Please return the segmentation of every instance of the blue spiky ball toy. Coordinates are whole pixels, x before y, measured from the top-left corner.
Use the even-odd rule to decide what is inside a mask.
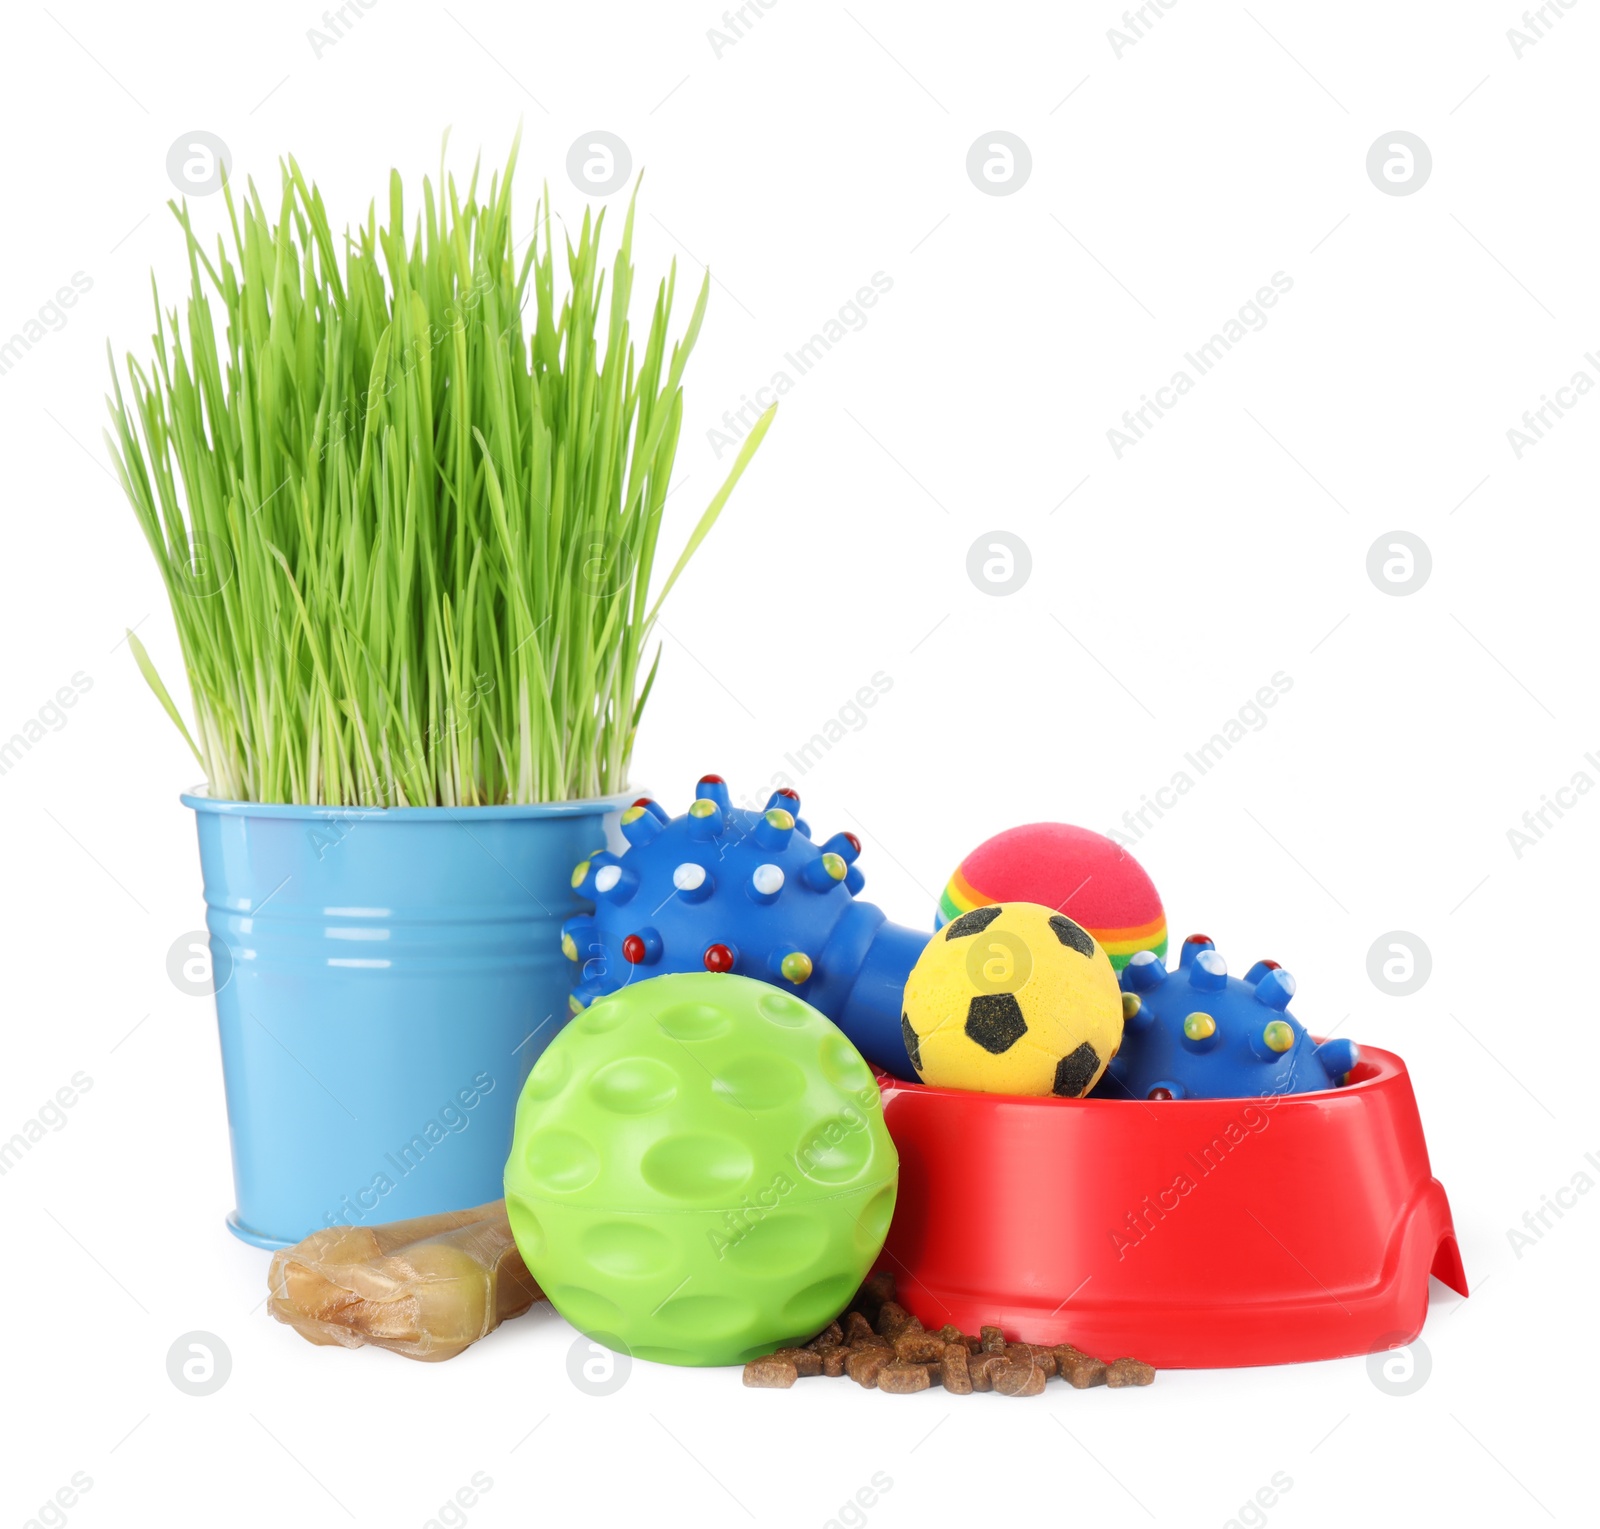
[[[1092,1095],[1097,1098],[1146,1100],[1244,1098],[1325,1090],[1340,1087],[1359,1055],[1349,1040],[1335,1039],[1318,1044],[1286,1008],[1296,989],[1295,979],[1274,961],[1257,961],[1241,979],[1228,976],[1226,964],[1209,937],[1197,933],[1184,940],[1177,970],[1170,972],[1152,951],[1137,952],[1120,974],[1124,1017],[1123,1043]]]
[[[575,967],[570,1004],[574,1015],[605,994],[658,975],[700,970],[748,976],[794,993],[832,1020],[870,1062],[900,1077],[914,1077],[900,1025],[905,981],[930,935],[891,923],[880,909],[858,897],[864,883],[856,835],[842,831],[817,845],[799,814],[799,796],[789,787],[774,791],[761,811],[734,807],[724,778],[713,773],[700,778],[689,811],[674,819],[653,799],[641,798],[623,813],[620,826],[629,846],[621,855],[599,850],[574,868],[571,886],[596,909],[569,919],[562,928],[562,948]]]

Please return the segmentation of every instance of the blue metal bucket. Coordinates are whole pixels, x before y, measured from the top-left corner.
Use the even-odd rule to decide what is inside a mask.
[[[586,907],[570,888],[572,866],[605,843],[622,848],[617,821],[632,792],[614,798],[523,806],[370,810],[258,804],[182,796],[197,818],[237,1200],[227,1224],[240,1239],[265,1249],[290,1245],[326,1225],[379,1223],[498,1199],[521,1086],[534,1062],[565,1021],[573,968],[559,949],[561,921]]]

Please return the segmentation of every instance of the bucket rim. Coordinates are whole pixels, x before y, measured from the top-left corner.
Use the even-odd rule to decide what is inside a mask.
[[[399,822],[448,822],[550,818],[599,815],[623,809],[646,794],[634,788],[602,797],[545,802],[471,806],[372,807],[257,802],[212,798],[203,784],[179,794],[179,802],[196,813],[236,817],[321,821],[388,820]]]

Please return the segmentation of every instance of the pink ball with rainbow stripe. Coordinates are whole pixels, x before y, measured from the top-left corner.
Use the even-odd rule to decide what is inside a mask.
[[[1167,947],[1167,929],[1163,905],[1149,876],[1127,850],[1101,834],[1065,823],[1040,823],[1011,828],[987,840],[965,858],[947,883],[939,904],[935,928],[975,908],[997,903],[1033,902],[1064,914],[1090,932],[1119,971],[1137,951],[1150,950],[1163,957]]]

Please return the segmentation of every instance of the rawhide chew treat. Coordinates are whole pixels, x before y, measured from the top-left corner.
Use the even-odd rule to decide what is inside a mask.
[[[1007,830],[986,841],[967,856],[950,878],[938,905],[936,929],[981,906],[1011,902],[1037,903],[1067,916],[1086,929],[1103,948],[1115,969],[1120,970],[1134,952],[1149,949],[1162,956],[1168,941],[1163,906],[1149,877],[1124,847],[1091,830],[1060,823],[1037,823]]]
[[[335,1226],[313,1234],[295,1246],[275,1252],[268,1269],[268,1312],[316,1345],[379,1346],[414,1359],[436,1361],[450,1358],[543,1298],[515,1245],[502,1200],[474,1208],[373,1226]]]
[[[931,939],[906,980],[903,1002],[904,1041],[912,1063],[924,1084],[992,1093],[1080,1098],[1099,1080],[1123,1039],[1123,1002],[1114,970],[1104,950],[1079,923],[1046,907],[1023,902],[982,906],[951,921]]]

